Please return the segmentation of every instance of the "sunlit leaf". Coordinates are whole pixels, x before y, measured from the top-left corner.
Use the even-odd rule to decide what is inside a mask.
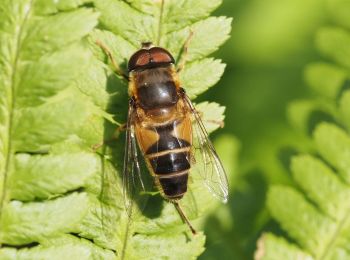
[[[152,41],[170,50],[178,60],[191,29],[195,33],[189,46],[188,61],[180,77],[192,98],[199,95],[219,81],[225,67],[220,60],[208,58],[230,36],[231,18],[208,16],[222,1],[164,1],[139,1],[99,0],[19,1],[5,0],[0,3],[0,229],[0,259],[136,259],[154,259],[158,257],[168,259],[192,259],[203,253],[205,236],[201,231],[195,237],[188,231],[172,204],[165,202],[158,194],[153,196],[143,195],[149,201],[145,210],[135,205],[132,218],[126,213],[121,178],[122,161],[124,150],[123,133],[116,133],[117,126],[125,122],[128,103],[127,83],[112,71],[112,63],[95,41],[100,41],[108,47],[120,66],[124,70],[132,53],[138,49],[142,41]],[[193,182],[181,205],[197,229],[201,229],[203,218],[217,208],[218,203],[200,184]],[[224,108],[215,103],[202,102],[197,106],[210,133],[223,125]],[[146,170],[143,175],[150,177]],[[199,170],[193,166],[193,172]]]

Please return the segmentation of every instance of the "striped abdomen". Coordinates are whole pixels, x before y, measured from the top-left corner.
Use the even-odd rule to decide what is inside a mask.
[[[140,146],[144,153],[150,169],[153,174],[160,189],[164,197],[168,199],[180,199],[187,190],[188,173],[190,168],[191,154],[192,136],[191,121],[189,117],[182,117],[165,125],[154,127],[148,127],[146,132],[145,129],[136,132]]]

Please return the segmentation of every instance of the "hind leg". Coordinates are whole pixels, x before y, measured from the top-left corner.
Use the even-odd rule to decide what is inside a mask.
[[[95,152],[104,145],[110,143],[118,138],[121,132],[126,131],[126,123],[122,124],[114,131],[114,132],[111,138],[104,140],[99,143],[95,144],[91,147],[94,152]]]

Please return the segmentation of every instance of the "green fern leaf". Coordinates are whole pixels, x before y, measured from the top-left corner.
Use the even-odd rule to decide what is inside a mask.
[[[96,152],[91,147],[112,137],[118,122],[125,122],[127,106],[127,86],[105,64],[109,60],[94,41],[99,40],[109,47],[121,67],[125,69],[128,58],[138,49],[141,41],[153,41],[170,50],[176,58],[180,56],[184,42],[192,29],[194,36],[189,48],[188,63],[180,76],[191,97],[195,97],[216,83],[222,75],[225,65],[218,60],[206,57],[215,51],[228,37],[231,20],[223,17],[207,17],[222,1],[165,1],[164,6],[158,1],[88,1],[84,0],[68,1],[64,0],[49,2],[41,0],[13,1],[7,0],[0,3],[0,122],[0,259],[152,259],[156,258],[177,259],[193,259],[204,251],[205,236],[201,233],[195,236],[190,235],[172,205],[163,201],[159,196],[151,196],[145,210],[141,211],[136,208],[131,219],[125,212],[122,191],[121,170],[124,146],[122,138],[118,138],[110,145],[105,146]],[[191,190],[183,201],[183,209],[199,228],[204,217],[215,209],[218,203],[195,181],[190,184]],[[197,105],[209,130],[213,131],[223,124],[224,108],[215,103],[205,102]],[[208,38],[208,31],[212,32],[215,37]]]
[[[306,100],[297,100],[288,107],[288,116],[292,124],[306,135],[312,133],[308,154],[303,154],[293,157],[291,164],[291,170],[293,178],[297,187],[278,185],[273,186],[268,193],[267,205],[273,217],[287,233],[288,237],[284,238],[271,234],[264,234],[259,241],[255,259],[310,259],[348,259],[350,255],[348,249],[350,228],[349,221],[350,208],[348,204],[350,196],[350,162],[349,158],[350,152],[349,119],[350,115],[349,104],[350,93],[346,86],[349,75],[349,65],[350,51],[349,44],[350,36],[349,32],[341,27],[349,25],[349,18],[343,15],[349,11],[341,9],[350,3],[346,1],[329,1],[329,9],[335,20],[339,22],[339,27],[331,27],[321,28],[316,35],[316,43],[319,50],[325,56],[334,61],[334,63],[317,62],[306,67],[305,74],[306,81],[315,94],[315,98]]]

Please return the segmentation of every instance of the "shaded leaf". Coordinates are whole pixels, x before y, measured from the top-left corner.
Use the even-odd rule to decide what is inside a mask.
[[[291,163],[291,170],[296,187],[278,185],[273,185],[269,192],[267,203],[269,210],[273,217],[287,234],[285,235],[286,239],[277,237],[271,234],[261,237],[256,253],[257,259],[277,259],[281,251],[292,259],[346,259],[350,257],[349,244],[350,225],[349,220],[350,208],[348,202],[350,198],[349,176],[350,150],[349,123],[349,91],[347,87],[350,50],[349,46],[350,38],[348,31],[341,27],[326,27],[319,30],[316,37],[316,44],[320,51],[337,64],[318,62],[310,65],[305,69],[306,80],[317,96],[307,102],[297,101],[289,106],[289,116],[294,125],[305,130],[308,124],[313,110],[321,110],[327,113],[327,117],[320,118],[312,132],[311,142],[314,149],[313,154],[306,154],[294,156]],[[341,25],[347,26],[349,18],[344,15],[349,11],[340,9],[347,6],[348,1],[337,0],[328,2],[331,15]]]

